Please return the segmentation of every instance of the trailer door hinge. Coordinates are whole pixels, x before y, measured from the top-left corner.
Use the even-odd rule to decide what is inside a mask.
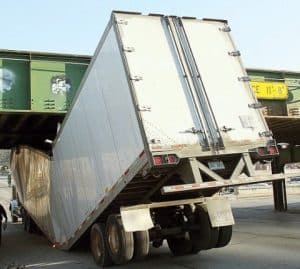
[[[221,131],[226,133],[230,131],[234,130],[234,128],[223,126],[224,127],[220,128]]]
[[[161,140],[153,138],[154,139],[150,139],[150,143],[153,144],[160,144],[161,142]]]
[[[248,107],[251,108],[255,109],[259,109],[263,107],[262,103],[258,102],[256,103],[248,104]]]
[[[151,112],[151,107],[149,106],[141,106],[137,105],[137,110],[143,112]]]
[[[223,27],[220,27],[219,30],[225,32],[230,32],[231,30],[231,28],[227,25]]]
[[[199,129],[197,129],[194,127],[191,128],[184,131],[186,133],[190,133],[194,134],[203,133],[203,131]]]
[[[273,135],[272,131],[268,130],[267,131],[259,132],[259,136],[262,137],[272,137]]]
[[[235,51],[228,52],[228,55],[233,56],[240,56],[241,54],[239,50]]]
[[[131,78],[130,79],[134,81],[141,81],[143,79],[142,76],[131,76]]]
[[[118,24],[124,25],[128,25],[128,21],[127,21],[123,19],[117,19],[116,22]]]
[[[128,52],[134,52],[135,51],[134,47],[127,46],[123,46],[123,51]]]
[[[242,82],[247,82],[251,81],[250,77],[248,76],[240,76],[242,77],[238,77],[238,80]]]

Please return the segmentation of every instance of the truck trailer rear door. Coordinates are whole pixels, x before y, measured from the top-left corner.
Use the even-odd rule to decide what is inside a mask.
[[[193,54],[193,58],[195,62],[207,96],[222,137],[223,142],[225,147],[233,144],[244,145],[253,143],[267,139],[262,136],[267,129],[266,123],[257,108],[257,102],[251,89],[245,70],[242,65],[240,60],[239,53],[236,49],[229,34],[230,29],[225,22],[208,20],[186,19],[178,19],[178,22]]]
[[[131,14],[115,13],[115,23],[126,59],[128,71],[137,105],[140,112],[142,124],[145,131],[146,139],[150,146],[150,150],[161,147],[178,147],[186,145],[208,145],[207,138],[204,132],[205,128],[196,111],[186,78],[181,66],[174,47],[173,41],[164,18],[157,16],[147,16]]]

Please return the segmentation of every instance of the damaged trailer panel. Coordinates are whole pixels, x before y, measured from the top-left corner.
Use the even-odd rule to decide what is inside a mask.
[[[243,178],[247,184],[262,180],[252,163],[256,156],[269,158],[279,153],[258,107],[257,101],[249,85],[247,77],[229,33],[230,29],[225,21],[202,20],[162,16],[146,16],[139,14],[114,12],[82,82],[79,90],[54,142],[51,157],[22,146],[13,152],[12,165],[19,192],[33,193],[23,195],[23,206],[56,246],[67,249],[71,248],[86,231],[96,222],[105,223],[114,214],[131,210],[131,216],[138,216],[131,207],[148,204],[147,219],[155,211],[153,223],[166,222],[165,216],[161,216],[160,209],[165,206],[172,214],[188,202],[195,205],[206,203],[205,199],[218,192],[226,183],[205,187],[204,183],[231,180],[229,185],[235,185],[234,180],[240,185]],[[265,181],[283,179],[283,174],[272,175],[269,168]],[[21,186],[34,186],[36,181],[46,185],[32,191]],[[228,220],[227,225],[233,224],[230,210],[226,207]],[[200,206],[195,212],[202,216],[206,214]],[[164,195],[177,189],[176,184],[181,190],[171,195]],[[30,161],[39,158],[36,154],[45,159],[35,162]],[[42,225],[45,220],[50,224],[49,228]],[[196,187],[187,184],[197,183]],[[44,193],[36,191],[43,188]]]

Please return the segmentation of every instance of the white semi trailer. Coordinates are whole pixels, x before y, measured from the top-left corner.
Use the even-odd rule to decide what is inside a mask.
[[[69,249],[83,236],[89,234],[92,253],[96,262],[102,266],[125,263],[134,258],[142,258],[148,254],[150,241],[157,248],[166,239],[171,252],[175,255],[195,254],[202,250],[225,246],[230,242],[234,221],[229,203],[218,194],[223,187],[284,179],[284,174],[272,174],[269,161],[278,153],[276,145],[260,111],[260,106],[252,92],[238,52],[232,41],[228,24],[223,20],[204,19],[123,12],[113,12],[77,95],[53,143],[52,154],[47,154],[26,146],[21,146],[13,150],[12,167],[20,199],[27,213],[26,226],[29,231],[34,222],[57,248]]]

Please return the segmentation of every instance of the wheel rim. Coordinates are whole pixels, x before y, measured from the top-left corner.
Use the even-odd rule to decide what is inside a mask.
[[[117,254],[119,252],[120,244],[118,233],[116,225],[112,225],[109,227],[108,234],[108,241],[110,249],[111,250],[113,254]]]

